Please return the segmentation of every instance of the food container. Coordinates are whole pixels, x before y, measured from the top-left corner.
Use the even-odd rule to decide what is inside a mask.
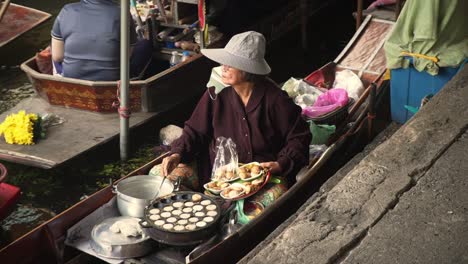
[[[142,218],[144,214],[145,207],[151,203],[154,199],[157,191],[161,184],[163,177],[144,175],[139,175],[127,178],[121,181],[116,185],[113,186],[113,192],[117,194],[117,205],[121,215]],[[174,187],[170,180],[165,180],[158,195],[160,197],[167,195],[173,192]]]
[[[180,192],[158,199],[152,204],[145,209],[144,218],[140,223],[142,226],[153,239],[161,243],[178,246],[183,246],[199,244],[212,236],[218,227],[217,223],[220,217],[221,212],[220,207],[213,198],[200,193],[184,191]],[[200,199],[195,201],[193,198],[196,194]]]
[[[235,183],[224,189],[223,190],[220,194],[220,195],[223,199],[227,199],[227,200],[231,199],[235,199],[242,196],[246,193],[246,188],[243,184],[239,183]]]
[[[230,186],[230,183],[226,182],[211,181],[203,185],[205,189],[209,191],[214,194],[219,195],[223,189],[224,189]],[[213,184],[216,186],[211,186]]]
[[[139,223],[139,219],[127,216],[109,218],[100,223],[95,225],[91,233],[91,238],[90,245],[97,255],[108,258],[122,259],[140,257],[150,253],[158,244],[147,235],[145,230],[140,228]],[[117,232],[113,231],[112,226],[121,221],[126,227],[131,226],[139,229],[138,235],[134,236],[127,236],[125,232]]]
[[[257,162],[250,162],[252,163],[245,164],[239,167],[238,169],[238,173],[241,180],[246,181],[251,181],[260,177],[265,173],[265,169]],[[255,172],[254,169],[258,169]]]

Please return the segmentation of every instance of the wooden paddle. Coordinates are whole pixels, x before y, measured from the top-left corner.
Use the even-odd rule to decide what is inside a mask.
[[[5,14],[8,7],[10,3],[10,0],[5,0],[0,10],[0,21],[1,21],[4,15]]]

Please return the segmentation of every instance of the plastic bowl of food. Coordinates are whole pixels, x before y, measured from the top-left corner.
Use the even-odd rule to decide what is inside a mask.
[[[238,174],[240,179],[244,181],[251,181],[260,177],[265,174],[265,169],[257,162],[253,162],[242,165],[238,169]]]
[[[230,186],[230,183],[221,181],[211,181],[203,185],[205,189],[214,194],[220,194],[222,190]]]
[[[242,184],[238,183],[234,183],[232,184],[226,188],[223,189],[220,193],[220,195],[223,199],[228,200],[233,200],[243,196],[244,195],[246,191],[246,187]]]

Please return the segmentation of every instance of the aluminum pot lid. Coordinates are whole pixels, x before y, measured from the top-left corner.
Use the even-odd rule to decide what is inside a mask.
[[[98,224],[94,226],[91,233],[91,237],[96,244],[103,248],[108,248],[110,249],[114,246],[119,246],[132,245],[140,243],[145,241],[151,239],[144,230],[140,227],[139,222],[140,219],[128,216],[121,216],[109,218]]]

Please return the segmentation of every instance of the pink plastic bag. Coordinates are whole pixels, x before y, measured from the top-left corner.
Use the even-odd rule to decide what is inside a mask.
[[[310,118],[315,118],[326,114],[331,112],[336,109],[345,106],[348,102],[348,92],[344,89],[339,88],[335,88],[329,90],[318,97],[313,106],[309,106],[304,108],[302,112],[303,115]]]

